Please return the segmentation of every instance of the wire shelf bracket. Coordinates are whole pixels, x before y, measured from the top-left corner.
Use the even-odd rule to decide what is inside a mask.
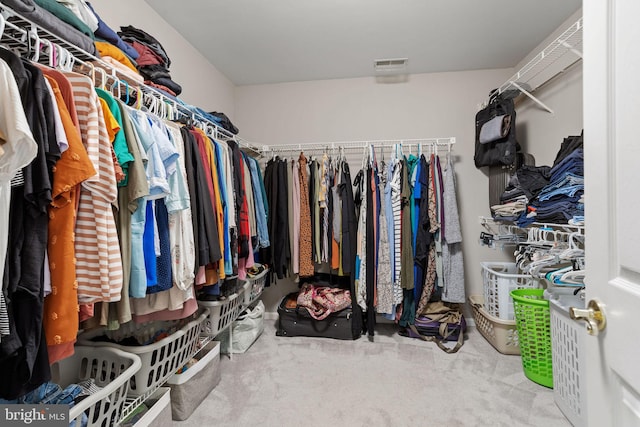
[[[497,94],[502,94],[508,90],[515,88],[549,113],[554,114],[552,109],[533,95],[534,91],[556,77],[562,74],[575,64],[581,61],[583,56],[581,49],[583,38],[583,19],[580,18],[545,48],[535,56],[508,80],[497,89]]]

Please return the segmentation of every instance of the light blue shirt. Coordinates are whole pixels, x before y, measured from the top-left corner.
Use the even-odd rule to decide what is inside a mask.
[[[252,181],[252,185],[255,203],[255,210],[258,233],[259,248],[265,248],[270,246],[270,241],[268,232],[267,219],[265,213],[264,202],[260,188],[260,185],[257,171],[258,165],[256,160],[245,155],[245,159],[248,163],[250,167],[250,172]]]

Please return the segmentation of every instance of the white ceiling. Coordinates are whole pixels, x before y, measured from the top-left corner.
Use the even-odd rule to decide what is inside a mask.
[[[218,69],[237,85],[257,84],[370,76],[374,75],[373,60],[388,58],[409,58],[408,73],[420,73],[513,67],[573,13],[581,7],[582,0],[196,0],[185,1],[164,0],[144,0],[189,41]]]

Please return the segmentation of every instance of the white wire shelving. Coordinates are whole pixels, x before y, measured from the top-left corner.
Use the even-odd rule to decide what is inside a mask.
[[[79,69],[87,75],[92,74],[96,80],[102,79],[101,83],[110,82],[116,87],[115,91],[120,94],[123,89],[125,96],[128,92],[133,96],[140,97],[145,106],[149,108],[151,112],[169,119],[188,119],[196,126],[202,129],[212,138],[216,138],[236,141],[240,147],[256,154],[260,154],[260,147],[233,134],[205,117],[192,106],[166,96],[156,89],[147,85],[137,82],[124,73],[104,61],[34,23],[6,5],[0,3],[0,45],[4,46],[13,51],[30,57],[33,61],[48,65],[52,57],[67,58],[74,71]]]
[[[580,18],[526,64],[497,89],[498,95],[510,90],[518,90],[548,112],[553,113],[552,109],[533,95],[534,91],[570,68],[575,64],[582,60],[583,20]]]

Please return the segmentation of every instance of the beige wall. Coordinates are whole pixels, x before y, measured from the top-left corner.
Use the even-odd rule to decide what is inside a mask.
[[[536,97],[552,109],[553,114],[542,109],[531,100],[525,97],[516,104],[517,116],[517,136],[525,151],[534,155],[537,165],[552,165],[564,137],[571,135],[579,135],[583,127],[582,63],[578,63],[566,73],[534,93]]]
[[[233,120],[235,111],[234,94],[234,85],[210,63],[187,41],[143,0],[92,0],[91,3],[104,21],[115,31],[119,31],[120,26],[132,25],[145,31],[156,38],[163,46],[167,52],[172,62],[170,69],[172,79],[183,87],[183,92],[180,96],[185,102],[202,108],[206,111],[218,111],[223,112]]]
[[[476,169],[473,162],[474,144],[474,119],[478,105],[486,98],[488,91],[506,80],[513,73],[510,69],[412,75],[407,83],[379,84],[372,78],[362,78],[237,87],[236,92],[236,122],[246,138],[266,144],[296,144],[310,142],[357,140],[398,139],[455,136],[458,140],[453,149],[457,178],[458,198],[464,241],[465,268],[467,276],[467,289],[469,293],[481,293],[480,261],[505,259],[504,252],[479,248],[478,239],[481,228],[477,217],[489,214],[488,201],[488,181],[484,172]],[[278,300],[296,285],[286,280],[264,292],[267,311],[274,311]],[[357,165],[352,164],[352,169],[357,169]]]
[[[474,131],[474,117],[480,104],[487,99],[487,91],[500,85],[582,15],[579,10],[530,53],[513,69],[411,75],[406,83],[382,84],[371,78],[347,79],[236,87],[236,122],[247,139],[266,144],[303,144],[307,142],[417,138],[455,136],[458,142],[454,148],[459,206],[464,240],[463,244],[467,295],[483,293],[479,265],[480,261],[513,261],[513,247],[490,249],[478,243],[479,232],[483,230],[478,217],[489,215],[488,198],[488,182],[486,171],[476,169],[473,163]],[[582,65],[579,64],[535,92],[535,96],[555,111],[549,114],[523,95],[517,101],[517,135],[524,149],[535,156],[537,165],[552,164],[563,137],[580,133],[583,126],[582,109]],[[265,291],[264,298],[268,312],[274,312],[281,297],[297,286],[286,280]]]
[[[464,242],[465,269],[468,295],[481,293],[480,260],[512,260],[511,248],[493,250],[479,246],[478,237],[482,230],[477,217],[488,215],[488,182],[485,171],[477,170],[473,163],[474,117],[480,103],[486,100],[488,91],[502,83],[558,34],[552,35],[522,60],[515,69],[509,69],[411,75],[405,83],[378,83],[372,78],[345,79],[236,87],[142,0],[94,0],[92,4],[107,23],[116,30],[122,25],[134,25],[154,35],[164,46],[172,60],[171,72],[175,80],[184,87],[183,100],[206,109],[224,111],[240,129],[243,137],[260,145],[355,140],[400,139],[455,136],[458,142],[453,149]],[[534,94],[554,110],[554,114],[547,113],[524,97],[517,102],[518,137],[524,148],[535,156],[537,164],[551,164],[563,137],[578,133],[582,128],[582,69],[580,64]],[[296,285],[289,281],[282,281],[266,291],[264,297],[268,312],[274,312],[279,299]],[[579,12],[559,28],[564,29],[580,16]]]

